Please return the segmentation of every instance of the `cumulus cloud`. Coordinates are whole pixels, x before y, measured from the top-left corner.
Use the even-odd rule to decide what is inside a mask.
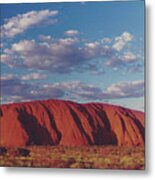
[[[1,82],[6,81],[11,81],[18,80],[16,81],[21,80],[26,81],[33,80],[37,80],[46,79],[47,77],[47,75],[45,74],[34,72],[36,73],[31,73],[18,76],[19,75],[13,74],[7,74],[1,75],[0,80]]]
[[[18,15],[11,18],[7,20],[6,20],[5,24],[3,24],[1,28],[2,32],[2,36],[5,36],[9,38],[12,38],[17,35],[22,33],[31,27],[35,27],[34,26],[44,22],[50,18],[56,16],[58,13],[58,11],[53,11],[46,9],[45,10],[35,11],[31,11],[24,14],[18,14]],[[55,22],[55,21],[56,20],[52,21]],[[51,19],[50,20],[51,22]]]
[[[98,48],[99,44],[99,42],[90,42],[85,44],[86,48],[88,48],[93,49]]]
[[[29,73],[31,74],[27,74],[20,77],[21,80],[28,80],[26,81],[31,80],[37,80],[46,79],[47,77],[47,75],[46,74],[36,73]]]
[[[45,84],[43,87],[46,89],[50,88],[54,88],[63,89],[64,91],[70,95],[68,96],[76,99],[79,101],[84,100],[89,101],[109,99],[130,98],[128,97],[142,97],[144,94],[144,83],[143,79],[138,81],[119,82],[114,84],[113,84],[107,88],[105,90],[95,86],[96,85],[87,84],[80,81],[74,81],[58,83],[50,84]]]
[[[45,36],[47,35],[39,35],[39,39],[44,42],[46,43],[50,43],[52,41],[52,37],[49,35]]]
[[[63,38],[58,40],[59,45],[68,46],[74,45],[80,41],[76,38]]]
[[[140,97],[144,96],[144,82],[143,80],[139,80],[137,81],[121,82],[114,84],[113,84],[109,87],[108,87],[104,93],[106,94],[104,95],[108,97],[106,98],[119,98],[136,97]]]
[[[76,81],[60,82],[48,84],[36,84],[28,83],[10,75],[7,76],[9,77],[1,78],[1,92],[2,96],[4,99],[8,97],[13,100],[18,101],[34,100],[39,99],[61,98],[62,99],[75,100],[79,102],[110,100],[111,99],[130,98],[144,97],[144,80],[134,81],[120,82],[113,84],[105,89],[101,88],[91,84],[87,84],[80,81]]]
[[[13,96],[1,97],[0,95],[0,102],[3,104],[9,104],[17,102],[22,102],[23,101],[22,96]],[[26,98],[25,101],[27,101]]]
[[[72,29],[67,31],[66,30],[65,35],[70,36],[74,36],[79,34],[79,31],[77,30]]]
[[[1,87],[1,95],[2,97],[7,96],[27,96],[31,87],[29,87],[31,86],[22,82],[17,78],[12,76],[13,77],[9,76],[11,77],[7,76],[9,77],[1,78],[1,83],[0,81]]]
[[[6,75],[2,77],[0,82],[1,88],[1,99],[3,100],[2,103],[20,102],[23,101],[34,100],[41,99],[58,98],[63,97],[64,93],[64,91],[55,87],[51,88],[44,88],[40,85],[35,83],[29,83],[26,81],[20,80],[23,78],[19,78],[14,75]]]
[[[12,80],[16,77],[15,76],[14,74],[7,74],[5,75],[1,75],[0,77],[0,81],[3,81]]]
[[[132,35],[128,32],[123,32],[125,33],[121,33],[123,34],[115,38],[115,42],[112,47],[114,49],[118,51],[122,50],[127,44],[128,42],[132,41],[133,37],[133,35]]]
[[[105,43],[111,43],[112,41],[112,39],[107,37],[106,37],[102,39],[102,42]]]
[[[100,56],[106,57],[110,56],[111,52],[111,50],[96,43],[88,43],[82,47],[78,47],[79,40],[76,38],[63,38],[50,42],[46,43],[40,42],[39,43],[34,40],[23,40],[17,43],[12,44],[12,47],[9,49],[5,49],[3,54],[2,55],[2,62],[10,66],[19,67],[32,68],[44,70],[47,70],[51,72],[64,73],[72,72],[73,71],[80,66],[79,70],[80,69],[83,70],[83,65],[88,64],[86,63],[90,64],[90,60],[92,60],[95,58],[102,57]]]
[[[125,55],[122,56],[122,59],[126,62],[132,62],[136,60],[137,59],[137,55],[131,52],[127,52],[123,54]]]
[[[71,92],[74,97],[75,94],[76,99],[83,99],[87,101],[92,101],[108,99],[116,99],[123,98],[138,97],[142,97],[144,94],[144,81],[142,80],[138,80],[140,81],[119,82],[115,84],[113,84],[106,89],[104,90],[93,85],[89,85],[81,82],[74,82],[65,84],[65,85],[61,84],[61,86],[63,85],[63,88],[68,90],[72,90]]]
[[[125,66],[129,64],[131,64],[138,61],[139,57],[138,57],[139,55],[134,53],[130,51],[127,51],[123,53],[123,54],[115,56],[113,56],[106,61],[106,65],[110,67],[116,67]],[[136,66],[135,64],[134,67]]]
[[[83,41],[76,37],[71,37],[56,39],[53,38],[49,35],[40,35],[39,37],[40,41],[33,40],[22,40],[16,43],[13,43],[10,48],[5,48],[2,52],[1,58],[1,62],[11,67],[20,67],[37,69],[49,71],[53,73],[61,73],[79,72],[83,72],[88,71],[93,73],[94,71],[97,74],[101,72],[105,72],[104,67],[106,66],[114,68],[123,67],[133,64],[139,59],[139,55],[126,48],[126,50],[118,51],[114,48],[115,43],[121,41],[124,43],[131,41],[133,37],[129,32],[125,32],[120,36],[116,37],[113,44],[108,44],[112,39],[105,38],[106,43],[101,41],[87,42],[83,43]]]
[[[64,93],[66,97],[67,98],[72,99],[70,100],[74,99],[78,101],[87,100],[94,100],[99,99],[102,92],[102,90],[100,88],[96,87],[93,85],[86,84],[80,81],[68,81],[70,82],[65,82],[50,84],[46,84],[43,86],[45,89],[52,88],[63,89]]]
[[[106,61],[106,65],[110,67],[118,67],[123,65],[124,63],[124,62],[121,58],[116,56],[112,56],[111,58]]]

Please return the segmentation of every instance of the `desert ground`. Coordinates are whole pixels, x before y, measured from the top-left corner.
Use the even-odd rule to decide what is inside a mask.
[[[83,168],[92,169],[90,168],[97,169],[119,169],[138,170],[142,170],[145,168],[144,163],[144,147],[129,147],[107,146],[88,146],[78,147],[56,146],[26,146],[28,147],[12,148],[1,148],[0,159],[0,166],[15,167],[35,167],[58,168]]]

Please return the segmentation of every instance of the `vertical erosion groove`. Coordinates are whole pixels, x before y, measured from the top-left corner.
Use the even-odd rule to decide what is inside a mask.
[[[145,143],[145,129],[140,122],[132,112],[131,111],[132,116],[130,115],[128,115],[137,127],[139,129],[139,133],[140,133],[144,143]]]
[[[4,116],[3,115],[2,108],[0,108],[0,117]]]
[[[59,144],[60,140],[61,140],[61,136],[62,136],[60,131],[58,129],[55,122],[54,117],[52,113],[52,108],[50,111],[49,107],[48,107],[42,103],[40,101],[40,104],[43,108],[47,114],[49,119],[50,119],[51,126],[53,130],[53,132],[54,130],[57,136],[58,141],[54,143]]]
[[[85,137],[90,145],[92,145],[92,142],[89,136],[83,127],[80,119],[77,114],[73,109],[71,106],[68,106],[70,112],[73,118],[74,119],[76,124],[80,131]]]
[[[40,145],[52,145],[53,143],[49,133],[46,128],[42,127],[38,122],[38,121],[35,116],[32,115],[28,113],[27,112],[25,107],[24,107],[17,109],[18,114],[18,118],[21,123],[23,126],[29,137],[29,141],[27,145],[33,145],[31,144]]]
[[[95,133],[94,132],[95,142],[96,143],[99,145],[118,145],[118,142],[116,134],[114,133],[109,122],[109,120],[106,113],[102,108],[102,107],[98,106],[100,107],[95,107],[94,111],[95,111],[96,114],[102,122],[103,123],[102,127],[101,125],[98,125],[98,127]]]

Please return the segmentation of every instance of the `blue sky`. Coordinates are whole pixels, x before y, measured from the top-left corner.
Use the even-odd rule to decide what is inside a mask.
[[[144,1],[113,2],[59,3],[9,4],[1,4],[1,58],[1,103],[8,103],[42,99],[47,99],[54,98],[72,100],[80,102],[91,102],[93,101],[117,104],[134,109],[143,110],[144,106]]]

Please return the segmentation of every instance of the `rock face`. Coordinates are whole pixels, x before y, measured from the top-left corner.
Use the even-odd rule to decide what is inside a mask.
[[[78,104],[70,101],[54,100],[48,100],[44,101],[36,101],[32,102],[18,103],[6,105],[2,105],[0,111],[0,146],[14,146],[37,145],[59,145],[72,146],[95,145],[107,145],[130,146],[144,146],[144,113],[128,109],[118,106],[111,105],[98,103]]]

